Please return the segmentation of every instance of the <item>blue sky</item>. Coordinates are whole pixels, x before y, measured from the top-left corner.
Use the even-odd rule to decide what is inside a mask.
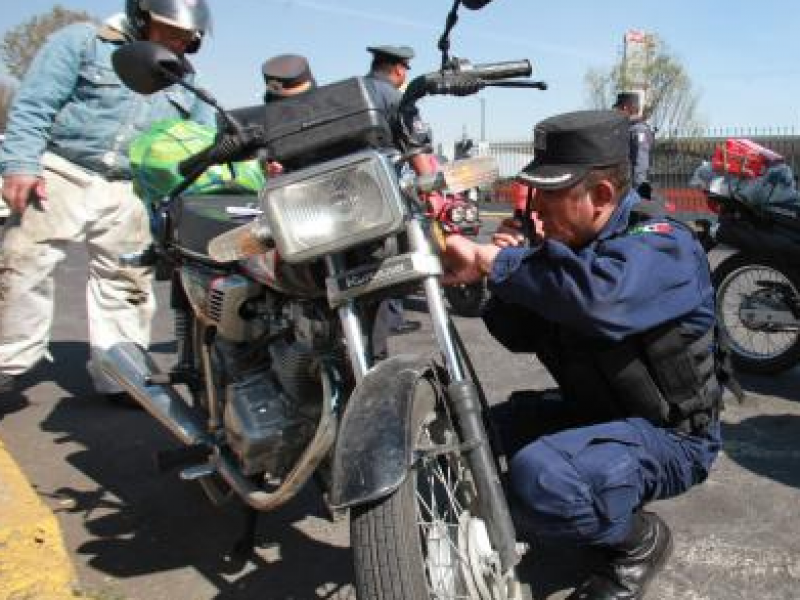
[[[616,0],[496,0],[480,12],[463,11],[452,40],[452,53],[480,62],[524,58],[532,60],[535,77],[549,82],[549,91],[484,90],[486,138],[491,139],[526,139],[535,121],[558,112],[587,107],[584,76],[590,67],[607,68],[618,58],[625,30],[640,29],[660,35],[685,66],[700,97],[700,114],[709,126],[800,127],[800,3],[795,0],[762,0],[756,4],[714,0],[643,0],[623,2]],[[267,57],[287,51],[307,55],[321,84],[365,72],[369,61],[365,46],[390,43],[412,45],[417,53],[412,73],[420,73],[438,67],[439,56],[436,45],[451,0],[209,0],[214,18],[214,33],[195,60],[207,86],[225,106],[234,108],[260,102],[260,65]],[[421,109],[433,128],[437,142],[448,142],[460,136],[463,128],[476,137],[480,133],[481,102],[475,97],[424,100]],[[5,0],[0,16],[0,34],[35,15],[49,11],[54,3],[47,0]],[[122,0],[62,0],[61,5],[103,18],[123,7]]]

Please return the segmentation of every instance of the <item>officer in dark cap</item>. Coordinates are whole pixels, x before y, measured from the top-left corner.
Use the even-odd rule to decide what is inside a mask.
[[[366,47],[373,57],[369,72],[365,77],[366,84],[377,107],[385,113],[391,122],[398,119],[398,109],[402,96],[401,89],[406,83],[411,61],[415,55],[414,50],[408,46],[381,45]],[[397,334],[409,333],[418,330],[421,326],[421,322],[404,319],[402,299],[390,299],[381,304],[373,337],[374,350],[379,356],[386,353],[386,335],[390,332]],[[411,165],[418,174],[434,172],[429,153],[421,152],[411,158]],[[418,125],[419,138],[418,145],[422,148],[430,143],[428,132],[418,115],[414,115],[414,120]]]
[[[414,50],[407,46],[373,46],[366,48],[373,56],[369,72],[364,78],[371,94],[379,109],[383,110],[390,118],[395,118],[402,96],[401,89],[406,83],[411,60],[414,56]]]
[[[620,92],[613,107],[627,116],[630,122],[629,135],[629,146],[632,175],[632,185],[642,198],[649,200],[652,198],[652,188],[649,178],[649,173],[651,161],[651,153],[654,143],[654,132],[647,122],[643,118],[640,94],[635,92]]]
[[[262,72],[266,87],[264,99],[265,103],[303,93],[316,87],[316,82],[313,76],[307,59],[303,56],[295,54],[282,54],[266,60],[262,66]]]
[[[719,415],[725,373],[717,349],[713,294],[706,255],[688,227],[662,217],[632,224],[629,216],[641,198],[631,190],[628,151],[628,120],[616,110],[572,112],[543,120],[534,130],[535,158],[518,177],[536,190],[534,206],[541,224],[540,237],[525,246],[517,229],[504,229],[495,235],[493,244],[478,244],[461,236],[449,236],[444,257],[446,268],[445,283],[468,283],[487,275],[493,296],[483,318],[489,330],[509,351],[535,353],[560,387],[560,395],[546,404],[553,423],[537,437],[516,439],[530,414],[538,411],[533,393],[514,394],[516,403],[505,403],[508,429],[503,439],[511,441],[510,483],[523,525],[532,526],[536,535],[570,541],[597,548],[603,560],[602,567],[568,597],[573,600],[631,600],[643,598],[646,586],[664,565],[673,547],[668,524],[644,507],[652,501],[676,496],[705,480],[721,446]]]

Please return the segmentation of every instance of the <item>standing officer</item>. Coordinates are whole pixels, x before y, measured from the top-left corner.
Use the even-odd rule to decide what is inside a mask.
[[[130,142],[157,121],[178,117],[212,125],[216,121],[213,109],[178,84],[146,97],[125,88],[110,64],[113,51],[134,39],[156,42],[179,54],[197,52],[212,23],[207,0],[125,0],[125,12],[100,25],[85,22],[72,24],[53,34],[37,54],[19,88],[9,115],[5,139],[0,154],[0,173],[3,177],[2,196],[14,213],[5,226],[0,265],[0,392],[10,390],[15,379],[47,355],[54,309],[53,270],[64,257],[64,244],[73,241],[83,241],[89,257],[87,302],[92,362],[88,365],[97,391],[119,401],[125,395],[95,364],[99,354],[120,341],[132,341],[145,347],[149,344],[151,319],[155,305],[151,268],[120,267],[119,254],[143,251],[151,242],[149,220],[144,204],[133,194],[127,149]]]
[[[379,109],[385,112],[391,123],[399,119],[398,110],[402,96],[401,89],[406,85],[410,66],[410,61],[415,55],[413,49],[408,46],[398,46],[385,45],[366,48],[373,56],[370,70],[365,79],[370,92]],[[419,151],[411,158],[411,165],[417,174],[432,173],[434,169],[431,163],[431,158],[427,148],[430,144],[430,136],[426,125],[415,115],[414,122],[411,126],[417,138],[415,145]]]
[[[264,102],[268,103],[272,101],[294,96],[314,89],[316,84],[307,59],[303,56],[295,54],[280,54],[265,61],[262,66],[262,73],[265,84],[265,91]]]
[[[538,124],[535,130],[535,160],[522,171],[519,179],[536,189],[535,206],[544,236],[529,247],[519,246],[520,236],[513,232],[497,233],[494,244],[477,244],[463,237],[450,236],[444,258],[449,272],[444,282],[470,282],[487,275],[494,300],[483,318],[492,334],[513,352],[535,352],[562,390],[561,413],[572,421],[555,432],[528,443],[511,459],[511,488],[539,535],[574,541],[601,550],[606,564],[568,596],[572,600],[630,600],[643,598],[646,586],[667,561],[673,544],[667,523],[643,507],[650,501],[676,496],[705,480],[721,446],[718,416],[723,392],[718,382],[713,295],[706,255],[689,230],[676,222],[657,218],[632,226],[628,219],[639,197],[629,189],[628,120],[617,111],[583,111],[555,116]]]
[[[312,90],[316,88],[317,84],[311,70],[307,59],[303,56],[295,54],[281,54],[266,60],[261,67],[265,85],[264,103],[268,104],[299,95]],[[273,160],[268,160],[265,165],[265,171],[268,176],[276,176],[285,172],[282,164]]]
[[[373,56],[369,72],[365,78],[369,91],[378,108],[383,111],[391,123],[399,118],[398,110],[402,96],[401,89],[406,84],[411,60],[415,55],[414,50],[408,46],[381,45],[366,48]],[[373,350],[378,356],[386,353],[386,337],[389,333],[402,334],[418,330],[421,326],[420,322],[405,319],[402,299],[389,299],[380,305],[373,335]],[[411,160],[411,165],[418,174],[431,172],[433,168],[428,153],[418,153]]]
[[[613,107],[627,116],[630,121],[629,135],[630,139],[630,158],[632,173],[632,185],[642,198],[648,200],[652,199],[652,187],[649,181],[649,171],[651,162],[651,153],[654,143],[654,132],[647,122],[643,119],[640,95],[634,92],[622,92],[617,95],[616,101]]]

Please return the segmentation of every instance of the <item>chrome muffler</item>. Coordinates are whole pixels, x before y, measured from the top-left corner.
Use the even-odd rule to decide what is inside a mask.
[[[205,430],[203,421],[174,389],[168,386],[149,383],[151,376],[160,371],[153,360],[142,347],[132,342],[122,342],[105,351],[99,361],[101,369],[134,398],[155,418],[183,443],[187,445],[203,444],[210,445],[210,438]]]

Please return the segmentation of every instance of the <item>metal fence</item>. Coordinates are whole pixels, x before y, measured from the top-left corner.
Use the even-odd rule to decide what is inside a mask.
[[[715,147],[729,138],[747,138],[782,155],[796,174],[800,174],[800,134],[789,128],[733,128],[729,129],[715,129],[689,134],[674,133],[668,137],[662,137],[657,140],[652,157],[651,180],[657,188],[688,188],[689,179],[696,168],[705,160],[710,160]]]
[[[704,194],[689,187],[689,181],[696,168],[705,160],[710,160],[715,147],[729,138],[748,138],[784,156],[796,175],[800,175],[800,132],[787,126],[766,128],[727,128],[688,132],[674,131],[658,135],[651,159],[651,180],[657,193],[667,200],[676,212],[702,212],[707,211]],[[493,156],[498,162],[501,178],[511,178],[533,158],[533,142],[528,141],[509,141],[483,142],[478,145],[478,154]]]
[[[480,142],[477,146],[477,155],[494,157],[497,161],[501,178],[507,178],[515,176],[519,171],[533,159],[533,141],[496,141],[494,142]]]

